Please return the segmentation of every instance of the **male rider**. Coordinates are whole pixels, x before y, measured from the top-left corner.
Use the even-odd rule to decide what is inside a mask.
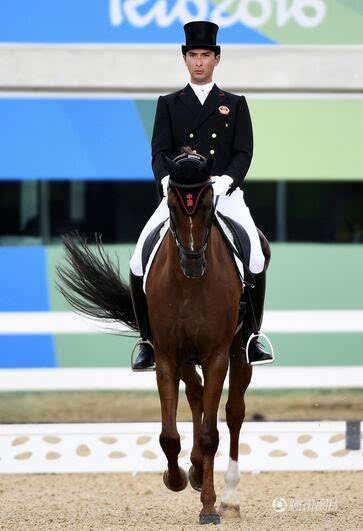
[[[266,277],[265,268],[269,257],[265,245],[262,249],[259,235],[248,208],[245,204],[241,186],[251,163],[253,151],[253,137],[251,119],[245,97],[229,93],[219,88],[213,81],[213,71],[220,61],[220,46],[216,45],[218,26],[212,22],[196,21],[185,24],[186,45],[182,45],[183,58],[190,75],[190,81],[183,89],[171,94],[159,97],[156,111],[152,141],[152,166],[159,191],[162,196],[162,201],[142,231],[130,264],[130,283],[134,308],[142,339],[138,347],[138,355],[133,366],[134,370],[150,370],[154,364],[154,354],[148,322],[146,297],[143,290],[142,249],[145,239],[152,230],[169,217],[169,213],[166,200],[169,176],[164,161],[163,155],[173,158],[180,153],[180,147],[188,145],[199,154],[214,158],[213,181],[214,196],[218,196],[217,211],[239,223],[246,230],[250,240],[251,248],[249,268],[255,276],[255,288],[251,290],[251,297],[258,328],[259,330],[262,322]],[[253,338],[249,348],[249,363],[268,363],[274,360],[272,355],[264,350],[257,338]],[[255,329],[250,311],[244,320],[243,333],[245,344]]]

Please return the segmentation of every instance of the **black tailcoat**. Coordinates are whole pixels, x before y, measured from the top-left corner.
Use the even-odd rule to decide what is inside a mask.
[[[213,175],[228,175],[233,178],[233,189],[241,185],[251,163],[253,152],[253,135],[250,115],[245,97],[237,95],[221,90],[215,83],[202,106],[192,87],[188,84],[184,89],[158,98],[152,140],[152,167],[159,190],[161,179],[169,173],[163,161],[162,153],[172,158],[180,154],[180,147],[189,146],[205,157],[212,156],[215,160]],[[228,114],[224,114],[219,110],[224,107],[229,109]]]

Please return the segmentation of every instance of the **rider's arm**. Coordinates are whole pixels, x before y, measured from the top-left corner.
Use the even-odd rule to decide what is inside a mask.
[[[162,197],[161,180],[168,175],[169,171],[166,167],[163,158],[163,152],[170,157],[172,153],[172,134],[170,121],[170,117],[166,101],[164,97],[160,96],[158,100],[154,124],[151,146],[152,148],[152,167],[159,191]]]
[[[233,142],[233,156],[228,166],[225,169],[223,173],[233,178],[233,183],[232,188],[234,189],[239,186],[241,186],[251,163],[253,152],[253,135],[251,119],[245,96],[241,96],[238,106]]]

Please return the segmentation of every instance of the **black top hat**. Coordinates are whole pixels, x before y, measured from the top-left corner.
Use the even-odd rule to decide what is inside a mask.
[[[214,23],[206,21],[193,21],[184,25],[184,28],[186,40],[186,44],[182,46],[182,52],[184,56],[188,50],[199,48],[208,49],[214,51],[218,56],[220,53],[220,46],[216,44],[216,39],[219,26]]]

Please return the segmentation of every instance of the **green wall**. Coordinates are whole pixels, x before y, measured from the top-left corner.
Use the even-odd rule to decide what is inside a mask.
[[[271,265],[269,270],[266,309],[271,310],[363,309],[363,283],[361,277],[363,269],[363,245],[273,244]],[[276,365],[284,366],[345,365],[354,365],[363,364],[363,334],[359,333],[348,334],[342,333],[278,333],[270,335],[275,347],[277,358]],[[58,363],[60,367],[115,366],[128,366],[134,340],[114,335],[96,333],[94,334],[60,334],[55,336]],[[66,311],[70,309],[55,288],[55,265],[62,263],[63,253],[59,246],[48,247],[49,290],[52,311]],[[128,273],[128,261],[133,249],[132,245],[106,246],[111,256],[118,256],[121,274],[127,279]]]
[[[265,100],[248,98],[254,129],[255,145],[253,162],[248,175],[248,179],[297,180],[363,180],[363,159],[361,155],[361,140],[363,136],[363,99],[320,99],[309,99],[305,97],[300,99]]]
[[[317,95],[312,97],[293,95],[289,98],[257,98],[251,95],[247,99],[252,119],[254,134],[254,156],[247,178],[251,180],[338,180],[363,180],[363,158],[361,154],[361,140],[363,136],[363,97],[359,95],[348,98],[333,96],[327,98]],[[136,100],[135,102],[148,139],[151,139],[156,104],[155,100]]]

